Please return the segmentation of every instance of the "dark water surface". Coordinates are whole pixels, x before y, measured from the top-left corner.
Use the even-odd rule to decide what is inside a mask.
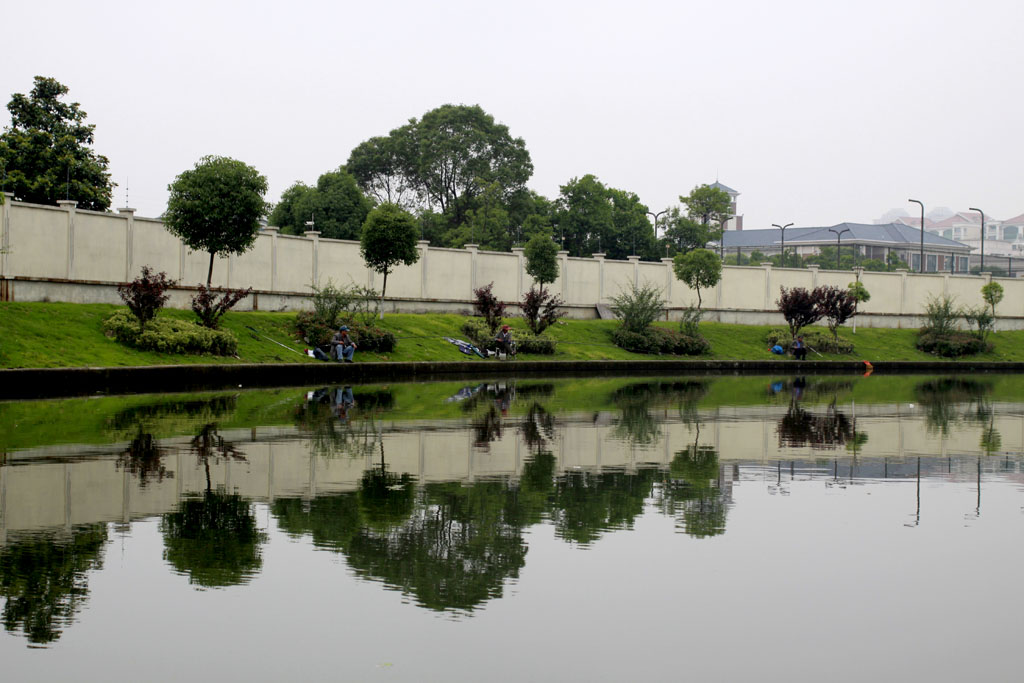
[[[1024,560],[1024,377],[876,377],[615,379],[375,385],[0,403],[0,660],[5,680],[468,680],[1016,680],[1024,604],[1018,585]]]

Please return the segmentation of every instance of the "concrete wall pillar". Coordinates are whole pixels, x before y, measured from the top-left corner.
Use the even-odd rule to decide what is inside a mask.
[[[668,305],[671,306],[673,285],[675,278],[673,263],[674,265],[674,259],[667,257],[663,257],[659,260],[664,264],[666,270],[665,275],[665,297],[668,302]]]
[[[569,252],[566,250],[558,250],[557,255],[559,262],[559,277],[561,284],[561,296],[563,301],[567,301],[567,260]]]
[[[8,257],[10,250],[10,216],[11,206],[14,199],[14,193],[3,192],[0,198],[0,278],[8,275],[10,271]]]
[[[118,213],[125,218],[125,268],[124,281],[129,282],[134,279],[132,275],[133,263],[134,216],[136,208],[118,208]]]
[[[633,283],[634,287],[639,287],[639,282],[638,280],[639,276],[639,265],[640,257],[635,255],[627,256],[627,260],[632,263],[633,269]]]
[[[904,315],[906,308],[905,302],[906,292],[906,284],[908,273],[908,269],[897,269],[896,272],[900,274],[900,283],[899,306],[899,313]]]
[[[516,292],[517,300],[521,298],[524,292],[524,284],[525,264],[524,247],[512,247],[512,252],[517,258],[517,271]]]
[[[76,200],[60,200],[56,203],[67,212],[67,252],[65,276],[68,279],[74,279],[74,224],[77,202]]]
[[[604,303],[604,293],[605,289],[604,285],[605,281],[604,274],[606,253],[595,253],[591,255],[598,263],[598,290],[597,303]]]
[[[311,274],[312,278],[311,281],[315,287],[319,287],[319,275],[318,271],[319,253],[319,241],[320,231],[312,230],[308,230],[304,232],[305,237],[312,240]],[[372,270],[371,272],[371,277],[372,279]]]
[[[817,264],[808,265],[808,270],[810,270],[812,274],[812,289],[818,287],[818,273],[820,268]]]
[[[270,290],[276,292],[277,276],[278,248],[278,240],[279,228],[272,226],[265,226],[261,228],[261,233],[268,235],[271,241]]]
[[[420,253],[421,273],[419,293],[421,298],[426,298],[428,277],[429,248],[430,244],[429,240],[420,240],[416,243]]]
[[[473,299],[473,292],[478,288],[477,279],[477,257],[479,248],[478,244],[468,243],[463,246],[470,254],[471,261],[470,270],[470,290],[467,298]]]
[[[772,310],[773,306],[772,295],[772,266],[770,262],[762,265],[764,269],[764,288],[765,292],[764,307],[765,310]]]

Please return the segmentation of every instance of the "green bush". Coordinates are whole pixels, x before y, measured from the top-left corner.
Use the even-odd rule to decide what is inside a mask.
[[[396,338],[393,332],[375,326],[356,323],[349,328],[350,335],[360,351],[366,351],[389,352],[393,351],[396,345]]]
[[[327,344],[337,330],[337,326],[329,323],[315,311],[302,311],[297,314],[294,322],[296,331],[303,340],[313,348]]]
[[[611,309],[619,319],[622,327],[627,330],[634,333],[643,333],[663,312],[666,301],[662,297],[662,289],[646,282],[639,287],[634,283],[630,283],[628,289],[611,298],[613,304]]]
[[[921,335],[928,334],[934,336],[948,336],[956,332],[957,321],[960,317],[960,312],[955,305],[955,298],[948,296],[930,297],[926,303],[925,323],[920,330]]]
[[[511,331],[512,337],[516,344],[517,353],[544,355],[554,355],[556,348],[557,342],[543,335],[533,335],[525,331],[513,329]],[[464,335],[468,337],[471,342],[482,350],[496,350],[497,346],[485,320],[481,318],[469,318],[463,324],[461,330]]]
[[[842,338],[834,338],[828,334],[818,331],[805,331],[802,335],[806,345],[821,353],[850,354],[855,350],[852,342]],[[765,337],[766,346],[772,347],[777,343],[786,349],[790,343],[789,330],[776,328],[769,331]]]
[[[637,353],[683,355],[700,355],[710,350],[710,343],[702,335],[692,336],[679,332],[658,327],[650,327],[643,332],[633,332],[621,327],[613,331],[612,335],[614,343],[621,348]]]
[[[105,333],[114,337],[120,342],[144,350],[180,354],[186,353],[197,354],[207,353],[226,356],[235,354],[237,350],[237,340],[231,332],[206,328],[190,321],[164,318],[159,318],[151,321],[144,332],[139,333],[137,320],[127,311],[119,311],[102,323]]]
[[[962,332],[955,332],[945,335],[922,331],[917,340],[916,346],[920,350],[943,357],[954,358],[986,352],[991,350],[991,344],[973,334]]]

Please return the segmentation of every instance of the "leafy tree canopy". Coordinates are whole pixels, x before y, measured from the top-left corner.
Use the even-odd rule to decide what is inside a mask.
[[[695,249],[686,253],[679,253],[674,258],[673,267],[676,277],[695,290],[698,296],[698,310],[702,307],[701,289],[708,289],[717,285],[721,278],[722,270],[722,262],[714,252],[706,249]]]
[[[35,76],[33,89],[28,95],[14,94],[7,106],[12,122],[0,137],[0,184],[18,200],[41,204],[53,204],[64,198],[76,200],[79,208],[100,211],[108,210],[111,204],[113,187],[108,170],[108,159],[92,150],[95,125],[85,123],[86,114],[77,103],[67,103],[61,100],[69,89],[53,78]]]
[[[401,204],[407,208],[424,203],[445,217],[448,229],[458,228],[467,222],[470,210],[476,210],[479,196],[493,184],[497,184],[503,205],[525,190],[525,184],[534,170],[523,139],[511,137],[507,126],[498,123],[480,107],[448,104],[428,112],[419,120],[413,118],[406,125],[394,130],[386,137],[373,138],[359,145],[350,156],[348,167],[363,190],[378,199]]]
[[[656,259],[657,253],[652,226],[646,217],[647,208],[634,193],[605,186],[592,173],[579,178],[574,178],[560,188],[554,218],[559,239],[571,254],[584,256],[600,252],[613,259],[625,259],[628,255],[636,254]]]
[[[543,233],[536,233],[527,243],[524,249],[524,255],[527,261],[526,271],[543,290],[543,285],[554,282],[557,278],[559,273],[558,260],[558,247],[552,240],[550,235]]]
[[[363,227],[361,239],[361,253],[367,266],[376,272],[383,274],[384,278],[381,294],[382,301],[386,290],[387,275],[399,264],[410,265],[416,262],[420,256],[417,247],[419,232],[415,219],[407,212],[395,204],[382,204],[370,212]]]
[[[727,193],[722,190],[704,184],[693,189],[689,195],[679,197],[680,201],[686,208],[685,212],[679,207],[673,207],[663,220],[665,228],[664,239],[671,251],[683,252],[705,248],[709,242],[721,239],[724,221],[731,215],[731,199]]]
[[[180,174],[168,187],[170,192],[164,223],[168,230],[183,240],[192,250],[210,252],[210,263],[206,285],[210,285],[215,254],[242,254],[253,245],[260,227],[259,221],[265,213],[267,206],[263,199],[267,189],[267,180],[252,167],[240,161],[225,157],[205,156],[194,167]]]
[[[305,224],[311,220],[314,228],[325,238],[359,240],[362,227],[372,206],[371,202],[360,190],[355,178],[343,168],[320,175],[315,188],[297,182],[285,191],[270,217],[270,223],[279,227],[286,233],[299,235],[311,228]]]

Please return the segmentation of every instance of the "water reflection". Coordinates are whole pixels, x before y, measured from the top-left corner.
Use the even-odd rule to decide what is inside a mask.
[[[197,588],[256,590],[251,580],[262,572],[276,530],[337,557],[357,578],[381,584],[426,609],[469,616],[508,593],[526,566],[534,526],[546,528],[560,548],[586,549],[613,533],[636,529],[645,515],[667,519],[678,533],[664,544],[733,537],[743,504],[742,486],[763,484],[768,493],[791,493],[795,481],[819,481],[832,493],[904,479],[906,502],[894,524],[926,525],[935,509],[925,485],[969,481],[977,490],[964,514],[980,520],[983,480],[1023,483],[1024,406],[1010,399],[1022,388],[1013,382],[940,378],[888,380],[797,377],[742,379],[515,381],[457,385],[338,386],[187,398],[131,398],[98,418],[105,436],[87,446],[14,449],[0,467],[0,580],[5,628],[36,644],[53,643],[81,613],[88,592],[87,573],[101,570],[109,523],[130,531],[133,521],[158,520],[166,566]],[[44,424],[29,414],[31,406],[17,406],[19,424]],[[10,424],[3,426],[3,439],[21,438]],[[65,416],[92,407],[69,402]],[[702,541],[701,548],[719,547],[720,541]]]
[[[204,424],[190,443],[190,450],[202,466],[205,474],[206,488],[200,496],[181,500],[177,510],[163,516],[160,527],[165,543],[164,557],[178,572],[188,575],[190,583],[207,588],[225,587],[241,583],[259,572],[262,564],[260,546],[267,537],[257,529],[252,502],[235,493],[229,493],[220,488],[214,490],[211,474],[211,461],[246,461],[245,457],[237,444],[226,439],[220,434],[216,423]]]
[[[107,527],[102,523],[71,530],[67,533],[27,534],[11,539],[0,548],[0,594],[5,600],[2,616],[5,629],[9,632],[21,631],[31,644],[48,644],[58,639],[65,628],[71,627],[89,596],[87,572],[102,568],[103,551],[107,543]]]

